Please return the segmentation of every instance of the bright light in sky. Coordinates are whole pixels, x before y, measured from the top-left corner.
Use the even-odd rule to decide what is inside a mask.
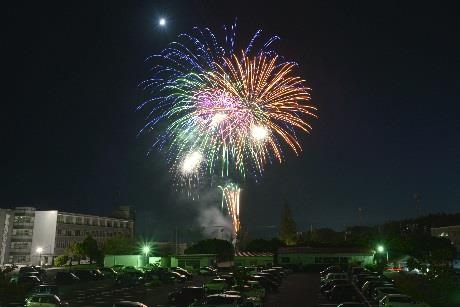
[[[227,118],[227,115],[224,113],[216,113],[213,117],[211,121],[211,126],[213,127],[218,126],[221,122]]]
[[[161,26],[165,26],[166,24],[166,19],[164,18],[160,18],[159,21],[159,25]]]
[[[251,129],[251,134],[253,138],[257,141],[263,141],[268,135],[268,130],[263,126],[254,125]]]
[[[185,174],[190,174],[196,171],[202,161],[202,157],[201,153],[197,152],[192,152],[186,156],[182,164],[182,173]]]

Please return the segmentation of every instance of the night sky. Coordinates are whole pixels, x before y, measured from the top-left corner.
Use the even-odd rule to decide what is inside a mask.
[[[361,224],[371,225],[389,220],[417,216],[414,194],[420,194],[421,213],[458,212],[460,207],[460,94],[460,60],[458,12],[454,6],[432,2],[428,5],[417,1],[324,1],[306,2],[302,7],[287,1],[266,2],[204,1],[95,1],[14,3],[2,8],[3,30],[3,87],[2,94],[0,207],[32,205],[38,208],[106,215],[110,214],[117,204],[130,204],[137,210],[139,232],[165,241],[171,238],[175,227],[188,228],[196,226],[199,213],[211,206],[204,195],[200,201],[187,201],[174,190],[162,152],[146,156],[154,135],[136,136],[144,124],[144,113],[135,111],[143,96],[137,84],[149,76],[149,67],[143,60],[162,49],[180,33],[190,32],[193,26],[207,26],[223,37],[222,26],[238,19],[238,39],[243,47],[257,29],[281,37],[275,48],[287,58],[299,63],[302,76],[312,89],[312,103],[319,108],[319,120],[312,120],[313,132],[308,136],[301,136],[304,151],[298,157],[287,150],[285,163],[270,165],[259,183],[251,178],[242,183],[242,222],[254,237],[274,235],[283,204],[288,203],[300,230],[316,227],[332,227],[339,230],[346,226]],[[157,26],[159,16],[166,16],[167,26],[163,29]]]

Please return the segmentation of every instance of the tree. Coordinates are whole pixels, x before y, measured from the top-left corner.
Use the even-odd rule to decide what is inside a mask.
[[[229,241],[216,239],[206,239],[199,242],[187,248],[184,252],[186,254],[217,254],[219,260],[232,260],[234,255],[234,247]]]
[[[81,258],[84,257],[84,252],[82,244],[77,242],[73,242],[66,248],[65,252],[65,256],[66,255],[69,257],[70,261],[70,266],[72,265],[72,261],[74,260],[78,260],[78,264],[80,264]]]
[[[107,255],[121,255],[138,254],[138,250],[135,239],[122,235],[117,235],[112,237],[105,242],[103,249],[103,253]]]
[[[287,245],[295,245],[297,240],[297,229],[296,224],[292,217],[292,215],[290,209],[286,203],[282,214],[280,230],[280,239]]]
[[[88,235],[84,240],[82,243],[82,248],[85,256],[89,258],[90,260],[90,264],[92,264],[92,261],[99,258],[100,256],[100,252],[98,247],[97,242],[92,236]]]
[[[253,252],[270,252],[276,254],[278,250],[279,247],[283,246],[283,242],[281,241],[277,238],[274,238],[270,240],[260,239],[256,239],[251,241],[247,244],[246,251]]]

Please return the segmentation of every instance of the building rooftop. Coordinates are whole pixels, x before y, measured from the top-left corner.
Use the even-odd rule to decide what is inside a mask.
[[[278,251],[279,254],[293,254],[297,253],[304,254],[364,254],[368,255],[369,254],[373,254],[372,250],[366,248],[352,247],[280,247]]]

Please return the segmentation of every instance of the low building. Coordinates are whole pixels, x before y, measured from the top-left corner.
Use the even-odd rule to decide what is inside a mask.
[[[171,258],[170,266],[173,267],[179,266],[185,268],[189,268],[198,269],[201,267],[209,266],[213,266],[217,264],[217,254],[186,254],[173,256]]]
[[[10,212],[11,217],[8,221],[11,231],[5,231],[5,225],[2,232],[5,238],[2,242],[8,247],[1,250],[0,256],[4,253],[4,262],[11,263],[34,264],[52,264],[54,257],[64,253],[64,250],[74,242],[83,242],[86,236],[91,235],[98,243],[101,248],[106,240],[116,235],[122,234],[131,237],[134,235],[134,221],[129,219],[125,219],[106,217],[75,213],[61,212],[54,210],[41,211],[34,208],[36,207],[17,207],[9,211],[9,209],[1,209],[0,214],[0,226],[6,224],[1,222],[3,212]]]
[[[460,252],[460,225],[457,225],[453,226],[449,226],[443,227],[431,228],[431,235],[435,237],[443,237],[449,239],[456,248],[457,252]]]
[[[374,251],[362,248],[325,248],[303,247],[281,247],[278,251],[278,264],[287,266],[291,265],[300,266],[318,266],[318,267],[330,265],[342,265],[355,264],[364,265],[373,263]]]
[[[274,257],[273,253],[263,252],[236,252],[234,258],[234,265],[237,266],[241,266],[245,267],[252,266],[269,266],[274,264]]]

